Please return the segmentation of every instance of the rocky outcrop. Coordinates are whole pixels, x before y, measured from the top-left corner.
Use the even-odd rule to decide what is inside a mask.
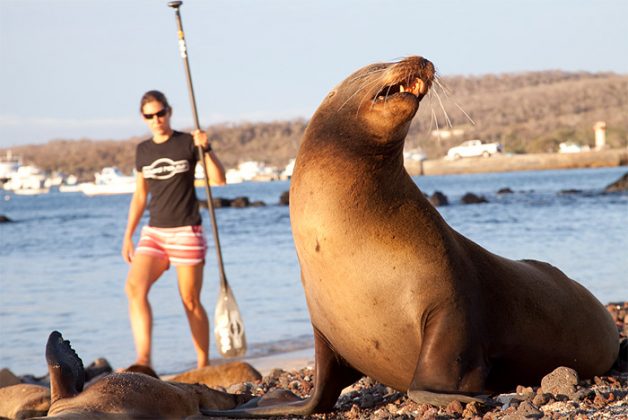
[[[464,204],[475,204],[486,203],[489,201],[483,196],[479,196],[473,193],[468,192],[461,198],[461,202]]]
[[[611,192],[628,191],[628,172],[621,177],[621,178],[605,187],[604,191],[607,192]]]

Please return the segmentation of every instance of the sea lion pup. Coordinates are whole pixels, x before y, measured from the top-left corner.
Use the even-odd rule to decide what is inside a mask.
[[[200,409],[228,409],[244,403],[252,397],[245,395],[229,394],[212,389],[200,384],[187,384],[163,381],[146,374],[129,372],[108,374],[83,391],[84,379],[83,363],[67,341],[57,331],[53,331],[49,337],[46,348],[46,356],[50,377],[51,406],[47,417],[80,418],[182,418],[200,414]]]
[[[341,390],[364,375],[408,394],[415,401],[443,405],[455,399],[467,402],[482,394],[540,383],[542,377],[560,365],[572,367],[584,378],[605,373],[613,364],[618,354],[618,333],[608,312],[587,290],[548,264],[535,261],[513,261],[493,254],[453,230],[424,196],[403,167],[403,145],[410,123],[434,78],[434,65],[422,57],[409,57],[398,62],[368,66],[351,75],[328,94],[308,124],[297,158],[290,189],[290,219],[315,340],[315,386],[310,397],[302,401],[282,403],[269,398],[248,402],[247,407],[221,412],[202,410],[204,414],[238,416],[302,415],[332,410]]]

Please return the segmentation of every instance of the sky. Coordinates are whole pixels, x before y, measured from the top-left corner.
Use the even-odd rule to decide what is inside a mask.
[[[546,70],[628,73],[628,0],[435,0],[376,1],[372,0],[184,0],[181,11],[201,125],[309,118],[327,92],[353,71],[372,62],[396,60],[408,55],[421,55],[432,60],[441,76],[494,74]],[[173,108],[173,127],[190,128],[193,122],[182,60],[179,54],[175,12],[162,0],[0,0],[0,148],[47,142],[54,139],[106,139],[121,140],[149,134],[139,115],[139,100],[145,91],[155,89],[165,92]]]

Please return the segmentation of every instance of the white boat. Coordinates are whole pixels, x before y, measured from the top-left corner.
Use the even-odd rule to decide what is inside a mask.
[[[59,187],[63,183],[64,179],[62,174],[58,172],[53,172],[51,175],[46,178],[44,182],[44,186],[47,188],[55,187]]]
[[[279,178],[282,180],[287,180],[291,179],[293,173],[296,160],[295,158],[292,158],[281,173]]]
[[[11,151],[7,151],[5,157],[0,158],[0,184],[4,184],[6,182],[16,174],[18,169],[21,165],[21,162],[19,158],[13,156]]]
[[[277,169],[271,166],[266,166],[263,162],[253,161],[246,161],[239,164],[237,168],[231,168],[226,171],[226,180],[228,184],[237,183],[248,181],[271,181],[279,178]]]
[[[115,167],[106,167],[100,172],[95,174],[95,182],[85,183],[80,184],[82,192],[89,196],[104,195],[129,194],[135,192],[136,180],[134,176],[128,176],[124,175]]]
[[[35,195],[49,192],[49,188],[44,185],[46,177],[44,173],[38,168],[32,165],[19,166],[19,167],[15,173],[11,177],[2,187],[6,190],[12,191],[16,194],[21,195]]]
[[[82,184],[78,184],[78,178],[74,175],[69,175],[69,176],[65,178],[59,187],[59,192],[81,192],[82,190]]]

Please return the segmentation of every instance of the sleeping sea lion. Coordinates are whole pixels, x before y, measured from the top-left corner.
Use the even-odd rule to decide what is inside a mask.
[[[215,390],[201,384],[189,384],[163,381],[149,374],[132,372],[112,373],[96,381],[89,387],[84,389],[84,370],[82,361],[71,347],[69,341],[64,340],[59,332],[53,331],[49,337],[46,348],[46,356],[50,378],[50,407],[47,417],[78,418],[182,418],[200,414],[200,409],[228,409],[242,404],[249,400],[251,396],[236,394],[229,394]]]

